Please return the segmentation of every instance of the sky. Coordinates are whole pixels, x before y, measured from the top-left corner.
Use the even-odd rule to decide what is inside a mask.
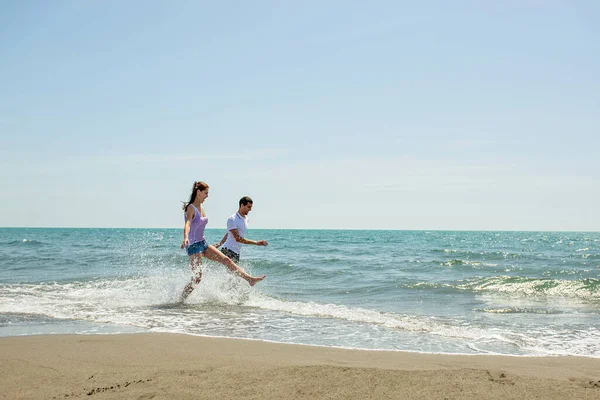
[[[11,0],[0,2],[0,227],[108,227],[175,228],[184,226],[180,202],[188,200],[194,180],[210,184],[210,194],[204,205],[212,228],[225,228],[227,217],[237,210],[239,198],[247,194],[254,199],[250,229],[331,229],[599,231],[600,221],[600,1],[507,0],[503,1],[194,1]]]

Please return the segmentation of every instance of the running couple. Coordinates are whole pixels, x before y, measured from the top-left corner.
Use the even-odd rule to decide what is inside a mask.
[[[253,286],[267,276],[255,277],[247,274],[245,270],[236,264],[239,260],[239,256],[242,244],[252,244],[262,246],[269,245],[265,240],[255,241],[244,238],[247,228],[247,214],[251,211],[253,203],[249,197],[244,197],[240,200],[238,212],[230,217],[227,222],[228,231],[219,244],[215,245],[208,245],[205,238],[205,230],[208,220],[202,204],[209,195],[209,187],[205,182],[194,182],[189,202],[185,203],[183,208],[185,212],[184,237],[181,247],[187,250],[193,275],[190,282],[186,285],[181,296],[181,301],[184,301],[201,281],[202,277],[202,257],[205,256],[209,259],[223,264],[231,271],[239,275]],[[217,248],[224,243],[226,244],[221,253]]]

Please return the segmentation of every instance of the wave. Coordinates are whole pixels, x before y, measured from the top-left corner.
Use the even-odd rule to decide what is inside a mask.
[[[524,308],[516,307],[505,307],[503,308],[475,308],[474,311],[482,312],[486,313],[495,314],[544,314],[548,315],[559,314],[564,314],[567,312],[560,310],[552,309],[530,308],[522,307]]]
[[[527,297],[553,297],[574,298],[588,300],[600,300],[600,280],[591,278],[576,280],[549,279],[505,276],[496,276],[494,277],[470,279],[464,283],[442,283],[420,282],[407,285],[404,287],[415,289],[431,289],[438,290],[443,289],[449,291],[469,291],[479,293],[496,293],[513,295]]]
[[[11,247],[20,246],[35,246],[44,245],[48,244],[42,241],[30,239],[23,239],[21,240],[14,240],[6,242],[0,242],[0,245],[11,246]]]
[[[499,264],[481,262],[479,261],[464,260],[460,259],[453,259],[449,261],[436,260],[433,262],[439,263],[439,265],[452,267],[457,266],[468,266],[476,268],[491,267],[497,267]]]
[[[0,313],[51,317],[55,319],[82,320],[98,323],[132,325],[147,329],[184,327],[198,324],[197,317],[184,314],[212,310],[222,317],[234,307],[263,310],[304,317],[327,318],[361,324],[374,325],[405,332],[432,334],[445,337],[475,340],[489,339],[489,332],[478,328],[431,316],[418,316],[379,311],[337,304],[326,304],[309,301],[305,302],[282,299],[251,289],[237,278],[226,277],[214,280],[198,287],[193,293],[187,305],[176,305],[176,299],[183,285],[165,285],[164,279],[157,276],[123,280],[102,280],[61,284],[57,283],[39,284],[19,284],[0,286]],[[176,310],[176,316],[166,314],[166,310]]]
[[[564,297],[600,300],[600,280],[591,278],[578,280],[571,280],[549,279],[518,277],[501,276],[488,278],[476,279],[468,283],[456,286],[460,289],[471,290],[475,292],[491,292],[532,296]]]
[[[311,301],[293,301],[270,294],[268,285],[251,288],[241,280],[219,269],[207,275],[200,286],[194,291],[185,305],[177,304],[177,298],[189,276],[185,273],[164,271],[159,275],[62,283],[0,285],[0,314],[42,316],[59,320],[79,320],[93,323],[136,327],[149,330],[196,334],[217,333],[228,337],[235,328],[240,335],[267,320],[269,329],[289,331],[292,337],[298,332],[316,338],[324,325],[331,327],[330,323],[324,324],[320,319],[329,319],[347,331],[356,329],[352,324],[374,327],[375,331],[398,332],[398,335],[432,335],[441,339],[467,342],[481,351],[499,346],[535,349],[535,354],[575,354],[596,356],[600,354],[596,348],[598,329],[563,332],[550,327],[533,335],[515,332],[511,326],[483,326],[466,317],[449,316],[445,317],[405,314],[337,304],[328,304]],[[583,344],[578,348],[565,338],[574,336]],[[528,310],[510,309],[496,309],[498,313],[524,312]],[[240,324],[240,318],[254,318],[248,325]],[[492,308],[481,311],[494,313]],[[471,282],[472,286],[483,282]]]
[[[498,251],[487,252],[485,251],[474,251],[455,249],[441,248],[431,250],[432,253],[436,253],[451,254],[460,258],[464,258],[466,259],[473,258],[489,260],[497,260],[497,261],[509,259],[530,258],[532,254],[524,254],[512,252]]]

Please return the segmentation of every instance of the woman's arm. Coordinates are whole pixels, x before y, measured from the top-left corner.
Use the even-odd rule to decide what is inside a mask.
[[[195,215],[195,211],[192,207],[188,207],[187,211],[186,212],[186,218],[184,226],[184,238],[181,247],[182,249],[189,245],[189,235],[191,223],[193,220]]]

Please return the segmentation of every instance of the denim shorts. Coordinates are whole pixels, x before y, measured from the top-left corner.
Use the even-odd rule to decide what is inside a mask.
[[[204,239],[199,242],[196,242],[186,247],[186,249],[188,256],[190,256],[201,253],[205,253],[208,248],[208,245],[205,239]]]

